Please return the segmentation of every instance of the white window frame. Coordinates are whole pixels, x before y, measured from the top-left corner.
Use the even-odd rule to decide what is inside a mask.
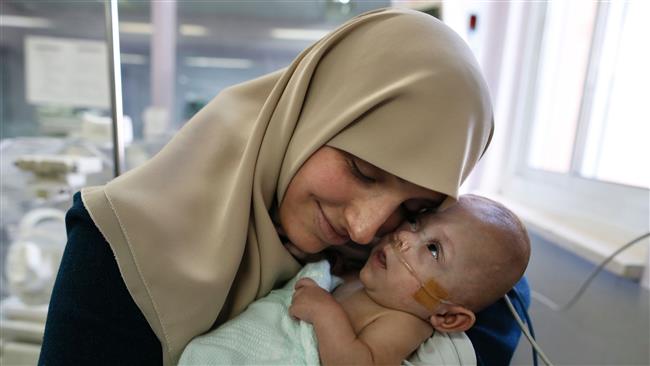
[[[495,85],[490,85],[495,107],[496,130],[493,145],[466,189],[493,196],[510,206],[524,219],[530,228],[557,243],[595,263],[599,262],[623,243],[642,233],[650,230],[650,191],[646,189],[584,178],[575,173],[582,157],[580,153],[574,153],[572,160],[572,169],[567,175],[534,169],[528,166],[528,153],[534,108],[538,66],[543,32],[546,3],[526,2],[522,3],[509,3],[508,9],[500,13],[507,15],[507,30],[503,33],[503,52],[497,55],[487,53],[479,57],[479,61],[484,67],[489,84],[491,79],[496,80]],[[644,267],[650,267],[647,246],[637,246],[621,256],[607,268],[620,275],[636,279],[640,278]],[[576,136],[577,151],[582,151],[587,131],[586,125],[579,120]],[[491,75],[485,65],[494,63],[495,58],[500,59],[500,75]],[[592,97],[588,88],[582,98],[588,101]],[[593,72],[589,70],[586,85],[590,82]],[[581,111],[580,118],[584,119],[590,117]],[[592,49],[591,56],[595,56],[599,49]],[[499,32],[492,32],[491,37],[499,36]],[[596,30],[595,37],[603,37]],[[582,110],[587,109],[583,100]],[[487,34],[491,29],[483,29]]]
[[[540,59],[540,48],[536,47],[531,50],[533,54],[529,56],[531,61],[527,66],[529,72],[523,72],[533,78],[524,87],[524,105],[517,118],[520,130],[515,132],[516,143],[502,187],[503,193],[549,210],[559,210],[608,224],[631,230],[648,230],[648,209],[650,194],[648,189],[601,181],[582,177],[577,174],[580,166],[589,124],[589,110],[593,95],[587,86],[593,83],[599,49],[591,49],[592,60],[589,66],[582,106],[578,124],[578,128],[570,172],[566,174],[555,173],[531,168],[527,165],[532,125],[528,123],[522,123],[530,120],[533,114],[536,89],[536,76],[538,65],[536,61]],[[536,38],[534,44],[539,44],[543,33],[543,14],[546,3],[541,3],[531,9],[535,13],[528,19],[538,18],[537,24],[531,23],[533,28],[531,36]],[[600,2],[598,18],[602,18],[608,4]],[[597,28],[595,37],[603,37]]]

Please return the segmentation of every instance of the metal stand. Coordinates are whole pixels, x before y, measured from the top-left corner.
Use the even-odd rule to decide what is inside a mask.
[[[121,67],[120,60],[119,26],[118,11],[118,4],[117,0],[105,0],[105,6],[106,22],[107,28],[106,33],[108,48],[109,60],[109,76],[111,92],[111,110],[113,123],[114,167],[114,176],[116,177],[120,175],[125,164],[124,149],[124,145],[122,133],[123,108],[122,97]]]

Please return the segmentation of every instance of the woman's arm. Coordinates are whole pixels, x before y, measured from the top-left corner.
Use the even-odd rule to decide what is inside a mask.
[[[73,207],[68,211],[66,218],[68,241],[58,273],[50,303],[43,342],[39,361],[39,365],[108,365],[127,364],[150,365],[162,364],[162,349],[160,343],[126,289],[110,247],[94,224],[83,204],[79,192],[74,197]]]

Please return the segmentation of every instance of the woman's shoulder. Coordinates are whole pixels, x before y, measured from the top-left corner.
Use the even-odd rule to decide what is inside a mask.
[[[84,204],[81,196],[81,192],[76,192],[73,197],[72,205],[68,210],[66,214],[66,227],[69,241],[73,232],[77,234],[73,237],[78,239],[77,235],[81,235],[81,238],[104,240],[103,236],[95,224]]]

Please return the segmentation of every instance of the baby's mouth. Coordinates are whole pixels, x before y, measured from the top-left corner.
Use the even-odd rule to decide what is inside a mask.
[[[383,249],[381,250],[377,250],[376,256],[379,263],[382,268],[386,269],[386,256],[384,251]]]

